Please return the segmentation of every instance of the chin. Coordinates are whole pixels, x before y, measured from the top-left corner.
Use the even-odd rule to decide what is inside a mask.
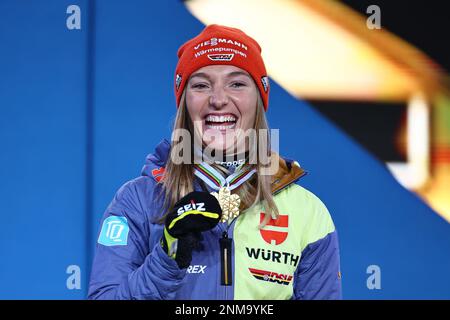
[[[203,136],[202,143],[203,141],[203,146],[209,150],[213,150],[218,151],[222,154],[225,153],[231,155],[236,154],[236,149],[240,149],[245,148],[243,145],[237,146],[236,138],[238,135],[239,129],[231,129],[221,130],[209,128],[206,126],[202,127],[207,129],[203,131]],[[238,150],[238,153],[244,151],[246,150]]]
[[[216,138],[215,140],[211,140],[203,141],[203,145],[209,149],[211,150],[212,149],[218,151],[223,151],[226,149],[225,142],[225,138],[221,138],[221,139]]]

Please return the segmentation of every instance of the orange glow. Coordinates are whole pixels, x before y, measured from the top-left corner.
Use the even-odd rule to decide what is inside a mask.
[[[292,94],[303,98],[364,100],[371,99],[397,100],[404,99],[419,88],[415,78],[406,70],[386,57],[382,52],[364,40],[327,17],[315,11],[302,1],[267,0],[263,1],[251,0],[247,1],[231,0],[225,2],[218,0],[194,0],[186,3],[189,11],[206,24],[217,23],[241,28],[258,41],[264,49],[262,53],[270,76]],[[361,27],[367,28],[365,19],[360,19]],[[382,29],[372,32],[384,32]]]

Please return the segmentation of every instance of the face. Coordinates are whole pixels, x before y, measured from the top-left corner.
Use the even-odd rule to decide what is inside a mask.
[[[186,104],[189,115],[194,124],[195,134],[199,134],[202,138],[203,145],[212,149],[226,151],[231,150],[230,141],[236,141],[241,144],[240,138],[247,129],[253,128],[255,120],[258,90],[251,76],[244,70],[234,66],[222,65],[214,65],[201,68],[194,72],[191,76],[186,86]]]

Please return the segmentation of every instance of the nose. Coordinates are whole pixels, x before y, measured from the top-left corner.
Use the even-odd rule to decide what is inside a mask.
[[[209,100],[211,106],[216,109],[220,109],[227,105],[229,99],[227,94],[225,90],[220,86],[216,86],[211,93]]]

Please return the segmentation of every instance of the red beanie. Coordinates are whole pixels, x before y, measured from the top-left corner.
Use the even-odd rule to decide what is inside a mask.
[[[179,59],[176,69],[175,76],[175,87],[176,103],[178,108],[183,90],[191,74],[195,71],[205,66],[212,65],[232,65],[240,68],[248,72],[252,77],[258,88],[266,111],[268,107],[269,83],[264,63],[261,54],[261,48],[257,42],[242,31],[238,29],[230,27],[213,24],[206,27],[199,35],[183,44],[178,50],[177,54]]]

